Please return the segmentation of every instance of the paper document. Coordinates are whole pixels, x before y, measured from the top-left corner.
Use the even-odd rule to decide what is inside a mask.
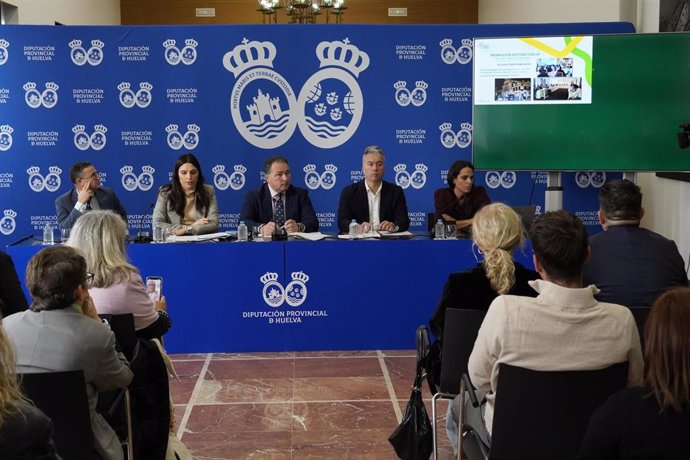
[[[172,236],[168,238],[167,242],[192,242],[207,241],[217,239],[226,238],[232,234],[229,232],[219,232],[216,233],[197,235]]]
[[[324,234],[320,232],[295,232],[293,233],[289,233],[289,237],[295,237],[301,239],[312,241],[317,241],[325,239],[328,235]]]

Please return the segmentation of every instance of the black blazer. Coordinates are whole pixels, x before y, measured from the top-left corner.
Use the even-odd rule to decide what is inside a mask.
[[[246,193],[243,205],[241,210],[240,217],[250,229],[254,226],[265,224],[274,220],[271,194],[267,184],[263,184],[260,188],[251,190]],[[319,230],[319,223],[308,193],[306,189],[301,188],[290,185],[285,193],[285,212],[286,220],[292,219],[299,223],[303,223],[306,232],[314,232]]]
[[[74,208],[78,198],[78,193],[74,187],[70,191],[58,197],[55,202],[57,220],[60,228],[71,228],[82,213]],[[124,208],[112,189],[105,187],[99,187],[94,194],[98,202],[99,208],[103,210],[111,210],[122,216],[127,223],[127,216]]]
[[[350,223],[354,218],[358,223],[369,222],[369,209],[367,193],[364,180],[345,187],[341,192],[338,211],[338,228],[343,233],[348,232]],[[399,227],[399,232],[408,230],[410,222],[408,214],[404,192],[400,186],[383,181],[380,200],[379,218],[381,222],[386,221],[392,222]]]

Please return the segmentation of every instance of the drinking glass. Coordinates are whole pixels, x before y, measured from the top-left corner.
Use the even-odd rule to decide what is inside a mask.
[[[259,226],[253,226],[252,229],[252,241],[261,241],[264,239],[263,238],[259,229]]]
[[[455,239],[456,237],[456,225],[454,224],[447,224],[445,227],[445,238],[448,239]]]
[[[60,229],[61,239],[61,243],[65,244],[68,239],[70,234],[70,229],[71,228],[62,228]]]
[[[162,226],[158,225],[155,225],[153,229],[153,241],[156,243],[163,243],[164,241],[164,232]]]

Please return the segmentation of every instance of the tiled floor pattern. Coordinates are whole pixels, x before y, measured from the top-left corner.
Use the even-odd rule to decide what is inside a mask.
[[[414,351],[354,351],[350,352],[319,352],[171,355],[180,381],[171,380],[171,393],[174,401],[177,433],[196,459],[203,460],[229,459],[396,459],[395,455],[387,439],[399,422],[408,400],[415,370]],[[450,447],[444,433],[446,402],[441,402],[440,443],[442,460],[450,458]],[[431,418],[430,394],[425,386],[424,394],[427,410]]]

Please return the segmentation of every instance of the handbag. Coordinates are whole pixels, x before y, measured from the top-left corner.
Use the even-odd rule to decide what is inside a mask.
[[[415,378],[410,399],[407,405],[401,422],[388,439],[400,459],[405,460],[425,460],[430,457],[433,447],[433,434],[431,424],[422,397],[422,392],[421,388],[423,368],[419,362],[417,365],[417,374]]]

